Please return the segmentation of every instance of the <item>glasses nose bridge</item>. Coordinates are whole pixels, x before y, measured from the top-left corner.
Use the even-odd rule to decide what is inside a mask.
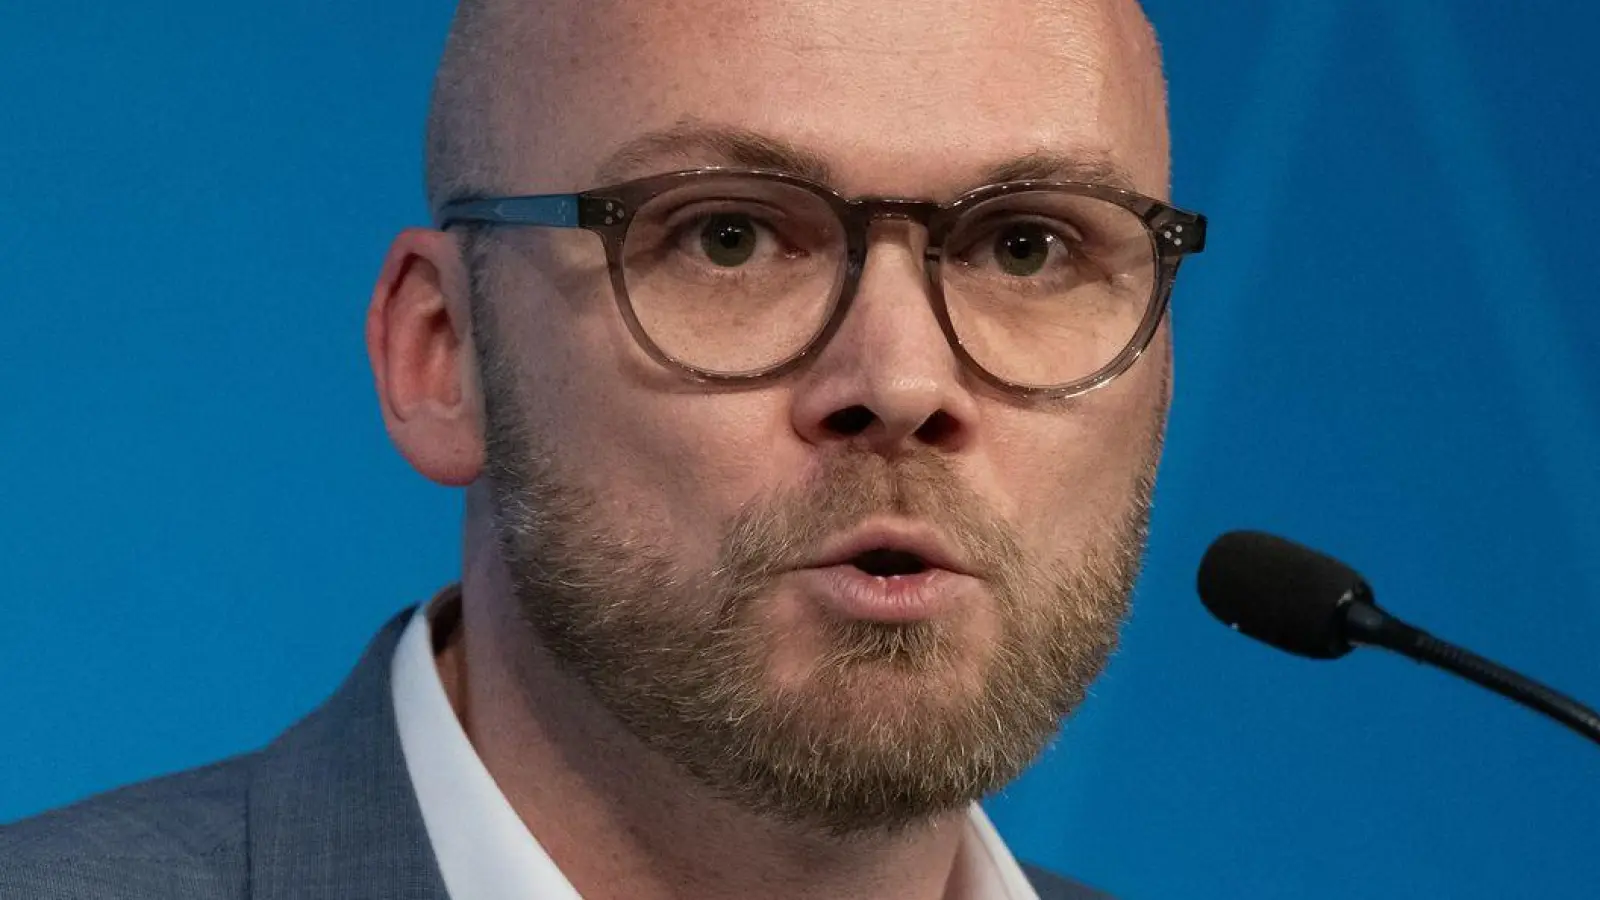
[[[935,260],[940,254],[935,233],[936,218],[943,209],[938,203],[926,200],[871,196],[851,199],[845,202],[852,220],[850,230],[855,232],[853,244],[864,254],[868,241],[868,233],[873,225],[879,221],[901,221],[913,223],[922,227],[926,234],[926,247],[923,255]]]
[[[914,221],[925,226],[940,209],[939,204],[928,200],[870,196],[857,198],[848,201],[848,205],[857,211],[863,222],[868,223],[881,219],[898,219]]]
[[[922,256],[924,278],[923,293],[945,339],[959,355],[960,349],[944,305],[937,274],[940,264],[943,225],[939,218],[945,207],[934,201],[892,197],[870,196],[845,200],[844,208],[849,260],[845,301],[840,304],[834,323],[827,331],[827,341],[847,316],[857,295],[866,264],[871,226],[880,221],[901,221],[921,226],[924,232]]]

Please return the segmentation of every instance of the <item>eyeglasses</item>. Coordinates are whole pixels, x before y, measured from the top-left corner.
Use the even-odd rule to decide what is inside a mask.
[[[1162,320],[1181,258],[1204,248],[1206,218],[1129,191],[1096,184],[1028,181],[984,185],[947,203],[887,198],[844,198],[826,186],[785,172],[710,168],[658,175],[574,194],[461,199],[438,210],[439,228],[461,225],[583,228],[601,236],[618,307],[636,342],[655,360],[696,380],[743,384],[778,377],[799,367],[837,332],[852,304],[866,260],[869,226],[878,219],[906,219],[926,228],[925,268],[933,311],[954,353],[977,375],[1007,393],[1066,398],[1100,387],[1128,369],[1146,349]]]

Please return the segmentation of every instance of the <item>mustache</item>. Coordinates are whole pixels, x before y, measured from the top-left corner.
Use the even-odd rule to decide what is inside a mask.
[[[726,527],[721,559],[734,577],[765,579],[814,558],[823,543],[876,517],[892,516],[930,524],[959,549],[979,577],[992,577],[1011,570],[1021,557],[1020,545],[1009,525],[962,479],[948,459],[930,449],[891,459],[865,451],[845,451],[827,458],[807,482],[745,506]]]

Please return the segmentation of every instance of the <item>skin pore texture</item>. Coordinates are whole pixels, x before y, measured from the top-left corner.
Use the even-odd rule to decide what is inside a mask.
[[[930,309],[917,226],[879,221],[854,307],[831,342],[797,372],[754,388],[709,388],[664,369],[635,345],[615,307],[599,239],[581,230],[407,231],[395,240],[374,293],[367,336],[386,423],[399,450],[427,478],[467,488],[461,623],[437,654],[440,675],[471,742],[508,801],[581,895],[593,898],[943,898],[968,804],[1016,776],[1078,703],[1114,645],[1138,563],[1170,387],[1170,336],[1164,323],[1142,360],[1108,386],[1069,401],[1022,401],[990,389],[957,362]],[[1158,49],[1133,2],[688,0],[679,2],[465,0],[441,66],[429,131],[429,197],[559,192],[695,166],[749,163],[725,135],[749,136],[826,166],[829,184],[841,193],[946,200],[982,183],[984,172],[1021,160],[1064,159],[1166,197],[1168,147]],[[808,599],[797,572],[852,527],[884,520],[929,529],[957,553],[975,585],[946,615],[902,626],[834,618]]]

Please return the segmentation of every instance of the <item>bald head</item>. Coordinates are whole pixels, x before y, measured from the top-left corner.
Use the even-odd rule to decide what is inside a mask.
[[[774,0],[683,0],[649,3],[626,0],[461,0],[439,70],[427,128],[427,190],[431,207],[466,194],[551,192],[588,188],[602,158],[640,134],[705,122],[771,135],[822,154],[847,154],[897,173],[941,168],[940,162],[979,162],[1032,151],[1105,153],[1135,175],[1140,191],[1164,197],[1168,180],[1165,94],[1156,39],[1138,4],[1129,0],[927,0],[887,5],[861,0],[792,4]],[[862,191],[927,196],[961,184],[962,171],[929,173],[952,180],[898,188],[864,179]],[[683,159],[681,165],[718,162]]]

